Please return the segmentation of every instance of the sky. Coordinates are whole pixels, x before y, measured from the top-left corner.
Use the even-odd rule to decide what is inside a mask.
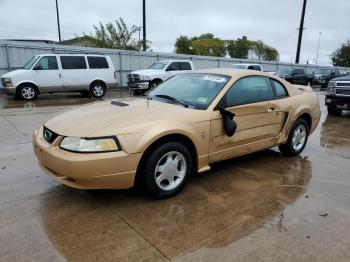
[[[147,38],[152,42],[151,47],[155,52],[174,52],[174,43],[180,35],[194,36],[209,32],[222,39],[235,39],[244,35],[253,40],[260,40],[276,48],[280,54],[280,62],[291,62],[295,60],[295,56],[302,5],[303,0],[216,0],[147,0]],[[318,64],[330,65],[330,54],[343,43],[350,39],[350,0],[308,0],[307,3],[302,46],[300,62],[305,64],[307,60],[316,59],[319,37],[321,32],[319,57]],[[62,39],[69,39],[81,34],[94,32],[91,25],[109,22],[121,17],[130,25],[142,26],[142,0],[58,0],[59,5]],[[0,39],[19,38],[58,40],[55,0],[0,0],[0,8],[4,14],[0,16]],[[138,40],[138,32],[134,37]]]

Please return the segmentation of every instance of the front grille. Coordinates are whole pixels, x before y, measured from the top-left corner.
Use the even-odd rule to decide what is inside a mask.
[[[132,83],[139,82],[140,80],[140,76],[137,74],[128,74],[127,77],[129,82]]]
[[[350,82],[337,82],[337,84],[336,85],[340,87],[345,87],[349,86],[350,88]]]
[[[343,95],[350,96],[350,89],[336,89],[336,94],[339,95]]]
[[[46,141],[50,143],[52,143],[59,135],[45,127],[43,129],[43,135]]]

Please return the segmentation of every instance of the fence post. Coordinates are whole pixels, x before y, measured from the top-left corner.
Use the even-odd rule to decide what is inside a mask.
[[[6,54],[7,68],[9,72],[11,69],[10,61],[9,56],[8,44],[6,42],[5,45],[5,52]]]
[[[217,59],[217,68],[218,68],[222,67],[220,65],[220,59]]]
[[[120,87],[123,85],[122,80],[122,56],[120,51],[119,53],[119,73],[120,83]]]

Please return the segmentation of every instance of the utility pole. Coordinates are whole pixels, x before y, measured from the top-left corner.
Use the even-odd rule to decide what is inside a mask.
[[[298,43],[296,57],[295,63],[299,63],[300,55],[301,44],[302,40],[302,36],[304,28],[304,21],[306,6],[307,0],[303,0],[303,6],[302,13],[301,17],[299,30]]]
[[[61,37],[60,24],[59,15],[58,4],[58,0],[56,0],[56,8],[57,20],[58,30],[59,42],[61,42]]]
[[[146,0],[143,0],[143,51],[146,51],[146,47],[147,49],[146,44]]]
[[[320,47],[320,44],[322,32],[319,32],[318,48],[317,51],[316,62],[315,60],[316,66],[318,64],[318,60]]]

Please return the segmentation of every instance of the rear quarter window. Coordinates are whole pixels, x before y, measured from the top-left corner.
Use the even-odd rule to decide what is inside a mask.
[[[86,63],[85,58],[84,56],[61,56],[60,58],[62,66],[62,69],[86,69],[87,67]]]
[[[109,68],[108,63],[106,57],[98,57],[88,56],[87,58],[89,66],[89,68],[94,69],[105,69]]]
[[[190,63],[188,62],[180,62],[180,66],[181,70],[191,70],[192,69]]]
[[[271,82],[273,87],[274,87],[275,92],[275,96],[278,98],[280,98],[287,97],[288,95],[288,94],[284,86],[279,82],[273,79],[270,79]]]

